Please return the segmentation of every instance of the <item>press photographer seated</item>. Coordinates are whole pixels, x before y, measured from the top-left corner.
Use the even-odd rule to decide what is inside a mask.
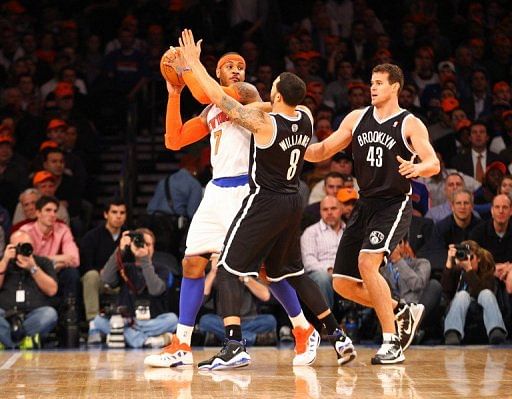
[[[41,337],[53,330],[58,318],[56,310],[50,306],[50,298],[57,293],[57,280],[55,271],[51,261],[47,258],[33,255],[33,244],[29,235],[25,232],[17,231],[10,236],[10,243],[6,247],[3,257],[0,261],[0,343],[6,347],[13,348],[17,346],[21,348],[30,349],[34,347],[40,347]]]
[[[167,345],[170,340],[169,331],[175,331],[177,324],[177,315],[166,311],[167,305],[166,297],[167,281],[169,270],[166,265],[154,264],[152,258],[154,252],[155,236],[149,229],[141,228],[134,231],[124,231],[119,246],[110,257],[101,271],[100,276],[102,283],[107,284],[111,287],[121,287],[116,308],[122,307],[123,310],[115,311],[111,315],[105,314],[97,316],[90,322],[89,335],[101,333],[108,334],[107,341],[109,347],[124,347],[125,341],[128,346],[138,348],[145,346],[152,347],[159,347]]]
[[[446,266],[443,273],[441,282],[444,294],[451,300],[445,320],[444,332],[446,344],[460,344],[464,336],[464,332],[468,311],[477,304],[481,306],[483,313],[483,320],[490,344],[502,344],[505,340],[507,332],[497,300],[495,296],[496,282],[494,275],[495,269],[495,262],[490,252],[480,246],[475,241],[469,240],[457,245],[449,244]]]

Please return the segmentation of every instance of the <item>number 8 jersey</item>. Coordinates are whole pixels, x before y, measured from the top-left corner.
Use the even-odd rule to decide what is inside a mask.
[[[304,160],[305,151],[311,140],[313,132],[313,123],[309,115],[302,110],[298,109],[295,117],[274,113],[269,114],[274,126],[272,139],[269,144],[263,147],[257,145],[252,136],[251,143],[249,174],[249,179],[251,190],[262,189],[274,192],[288,194],[297,193]]]
[[[410,160],[416,155],[405,137],[404,124],[407,118],[412,117],[411,113],[403,109],[383,120],[379,119],[373,106],[364,109],[359,120],[355,123],[352,133],[352,153],[354,160],[354,173],[360,188],[360,196],[365,197],[377,197],[388,198],[411,194],[411,188],[410,181],[399,173],[399,163],[396,159],[397,155],[406,160]]]

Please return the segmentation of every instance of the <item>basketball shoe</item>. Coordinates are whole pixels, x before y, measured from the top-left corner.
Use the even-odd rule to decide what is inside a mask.
[[[402,350],[405,351],[411,344],[415,336],[416,331],[419,326],[424,310],[424,305],[411,303],[412,304],[401,304],[395,316],[395,323]]]
[[[251,363],[251,356],[247,353],[245,345],[245,340],[240,341],[225,339],[224,344],[220,351],[215,355],[209,359],[198,363],[198,368],[201,370],[217,370],[235,368],[247,366]]]
[[[332,344],[333,344],[336,351],[339,365],[345,364],[353,360],[357,357],[357,353],[350,338],[340,329],[336,329],[332,335],[327,336]]]
[[[317,349],[320,344],[321,339],[319,334],[311,324],[307,330],[300,327],[293,328],[292,332],[295,338],[295,352],[296,354],[293,360],[293,366],[300,366],[311,365],[315,361],[317,353]]]
[[[391,364],[400,363],[405,360],[405,356],[403,355],[403,351],[401,347],[399,337],[395,336],[389,341],[384,341],[375,356],[371,360],[371,364]]]
[[[168,346],[164,347],[161,353],[147,356],[144,361],[144,364],[151,367],[187,367],[193,365],[193,357],[190,345],[181,343],[176,335],[172,335],[171,342]]]

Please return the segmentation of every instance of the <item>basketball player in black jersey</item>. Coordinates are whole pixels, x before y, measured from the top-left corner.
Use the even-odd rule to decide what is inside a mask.
[[[224,320],[227,340],[218,355],[198,364],[199,369],[226,369],[249,365],[250,357],[242,340],[240,325],[240,293],[237,289],[236,280],[247,276],[257,276],[261,264],[264,260],[269,281],[279,281],[286,278],[306,304],[326,327],[337,353],[339,364],[347,363],[356,356],[351,340],[339,329],[336,321],[316,284],[304,274],[299,243],[300,222],[302,211],[301,199],[298,190],[305,152],[313,133],[313,119],[307,108],[299,106],[306,93],[305,83],[297,76],[291,73],[283,73],[274,81],[271,93],[272,113],[268,114],[260,110],[242,105],[224,93],[218,83],[210,77],[199,60],[200,40],[196,45],[191,31],[185,29],[180,40],[181,49],[186,60],[208,97],[227,114],[229,119],[252,131],[249,173],[250,194],[246,197],[228,232],[218,263],[217,281],[219,298],[222,303],[221,315]],[[307,341],[315,347],[321,342],[318,334],[312,327]]]
[[[339,244],[333,275],[333,287],[341,296],[375,309],[383,331],[383,344],[372,360],[372,364],[388,364],[401,362],[405,359],[403,352],[411,343],[423,312],[423,305],[402,305],[392,298],[388,284],[378,271],[385,257],[390,254],[399,242],[408,233],[412,212],[410,179],[418,177],[428,177],[439,173],[439,162],[429,141],[428,132],[423,123],[407,111],[399,107],[398,96],[403,84],[403,72],[398,66],[391,64],[380,64],[372,70],[371,87],[372,106],[356,110],[347,115],[336,132],[320,143],[311,145],[306,151],[305,160],[316,162],[329,158],[352,143],[355,175],[360,187],[360,198]],[[414,162],[416,154],[421,161]]]

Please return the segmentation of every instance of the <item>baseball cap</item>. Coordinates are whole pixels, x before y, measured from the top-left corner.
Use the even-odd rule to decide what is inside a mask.
[[[60,146],[55,141],[51,140],[47,140],[40,144],[39,150],[40,152],[47,148],[57,148]]]
[[[456,98],[450,97],[446,98],[441,101],[441,106],[442,110],[446,113],[448,113],[459,107],[459,102]]]
[[[48,171],[44,170],[43,170],[36,172],[33,178],[33,185],[35,186],[45,181],[50,180],[55,181],[55,176],[54,178],[53,174]]]
[[[73,96],[74,92],[72,84],[67,82],[58,82],[55,89],[54,88],[54,93],[56,97],[61,98],[68,96]]]
[[[438,71],[439,71],[446,68],[450,69],[454,74],[456,72],[454,64],[450,61],[440,61],[438,65]]]
[[[344,203],[349,201],[354,200],[354,201],[358,199],[358,195],[356,191],[352,188],[345,187],[338,190],[337,194],[337,198],[339,201]]]
[[[456,132],[459,132],[461,129],[470,127],[472,123],[470,120],[465,118],[458,121],[455,128]]]
[[[67,123],[64,120],[60,119],[52,119],[49,123],[47,127],[47,130],[54,129],[61,127],[67,127]]]
[[[500,90],[510,88],[510,86],[507,82],[503,81],[502,81],[495,83],[493,87],[493,93],[495,93]]]
[[[0,144],[5,143],[15,144],[14,143],[14,139],[11,134],[10,134],[6,132],[5,133],[1,132],[3,133],[0,133]]]
[[[496,169],[501,171],[504,176],[507,172],[507,168],[506,166],[503,162],[497,161],[495,161],[491,163],[486,167],[486,174],[490,172],[491,170]]]
[[[501,114],[502,118],[508,118],[506,117],[512,116],[512,110],[508,109],[510,110],[507,110],[503,111],[502,116]]]

